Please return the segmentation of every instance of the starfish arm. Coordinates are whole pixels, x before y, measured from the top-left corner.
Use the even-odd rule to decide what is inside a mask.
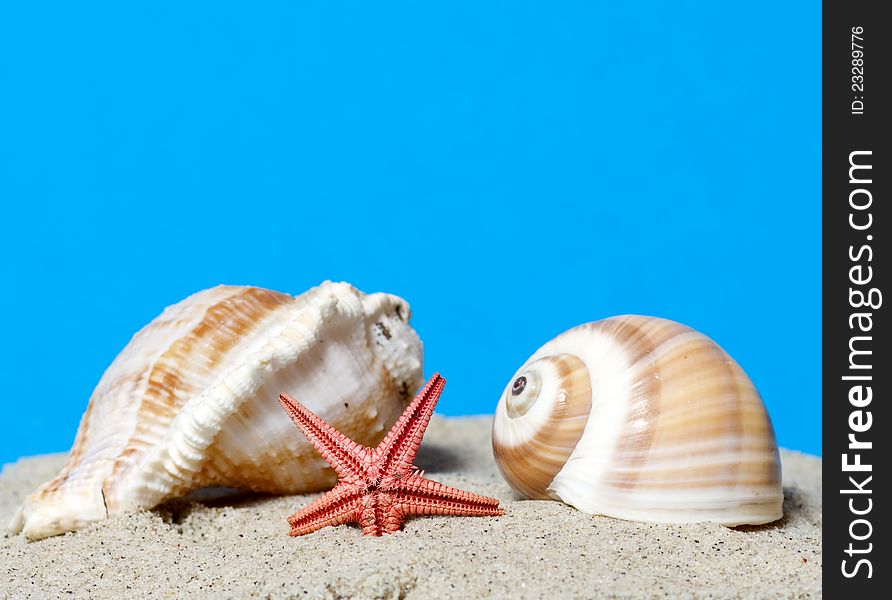
[[[500,500],[457,489],[429,479],[417,474],[413,474],[403,479],[398,486],[395,492],[396,499],[395,503],[402,515],[451,515],[474,516],[499,516],[505,512],[498,507]]]
[[[327,526],[333,526],[350,523],[358,522],[363,509],[362,496],[353,485],[339,485],[301,509],[287,519],[291,526],[290,535],[295,536],[307,534]]]
[[[281,394],[279,400],[284,409],[295,424],[337,473],[341,480],[353,482],[363,478],[365,473],[364,460],[368,450],[363,446],[355,442],[334,428],[301,404],[286,394]]]
[[[369,494],[363,497],[363,505],[360,523],[364,536],[380,536],[385,533],[393,533],[401,527],[405,519],[404,515],[397,503],[397,497],[393,493],[379,491],[373,494]]]
[[[412,464],[441,393],[445,385],[445,380],[437,372],[430,379],[403,413],[384,439],[375,450],[375,461],[380,473],[395,477],[411,472],[413,468]]]
[[[307,534],[324,527],[356,522],[360,524],[364,535],[376,536],[397,531],[409,515],[427,515],[497,516],[503,514],[498,500],[460,490],[425,478],[423,473],[412,465],[440,395],[446,381],[436,373],[424,386],[378,447],[371,449],[356,443],[336,430],[306,408],[285,394],[280,395],[280,402],[290,417],[339,475],[339,482],[334,489],[303,508],[289,518],[292,536]]]

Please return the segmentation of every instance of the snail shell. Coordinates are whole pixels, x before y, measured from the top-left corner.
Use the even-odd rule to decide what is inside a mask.
[[[710,521],[730,526],[767,523],[781,518],[783,497],[779,457],[773,429],[759,393],[739,365],[711,339],[677,322],[645,316],[620,316],[574,327],[543,346],[518,370],[500,398],[493,425],[493,448],[496,461],[507,482],[526,497],[559,499],[587,513],[633,520],[668,523]]]
[[[136,334],[103,375],[91,397],[63,472],[28,497],[9,526],[10,533],[24,532],[29,539],[37,539],[77,529],[108,516],[151,507],[205,486],[225,486],[272,493],[301,493],[328,488],[337,480],[331,469],[282,411],[277,398],[283,392],[296,398],[352,439],[373,447],[395,421],[422,380],[422,344],[409,323],[409,306],[400,298],[386,294],[364,294],[347,284],[326,282],[297,297],[256,287],[220,286],[197,293],[172,306]]]

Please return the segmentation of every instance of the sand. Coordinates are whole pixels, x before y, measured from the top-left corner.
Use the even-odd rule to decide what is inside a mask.
[[[617,598],[689,597],[702,598],[808,598],[821,596],[821,460],[815,457],[782,450],[785,494],[784,519],[773,525],[732,530],[718,525],[653,525],[589,516],[559,502],[518,500],[499,476],[489,450],[490,418],[434,418],[416,462],[430,477],[461,488],[500,498],[507,514],[496,518],[431,517],[411,519],[401,532],[381,538],[364,538],[356,527],[327,528],[308,536],[290,539],[285,518],[316,495],[281,497],[239,496],[202,502],[175,501],[152,511],[110,519],[75,533],[30,543],[21,536],[0,539],[0,598],[279,598],[283,597],[436,598],[516,597]],[[5,467],[0,479],[0,519],[4,525],[25,495],[60,469],[63,454],[26,458]]]

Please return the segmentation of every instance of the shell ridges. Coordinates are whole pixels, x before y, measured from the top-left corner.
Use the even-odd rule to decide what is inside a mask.
[[[409,306],[400,298],[387,294],[363,294],[348,284],[326,282],[296,297],[260,288],[223,285],[197,293],[169,308],[136,334],[104,374],[92,396],[64,471],[29,497],[9,526],[12,533],[23,531],[30,540],[70,531],[108,516],[150,507],[200,487],[220,485],[274,493],[298,493],[322,489],[334,482],[334,474],[282,414],[277,395],[284,392],[300,399],[362,443],[374,444],[398,416],[410,395],[422,382],[422,344],[409,324]]]
[[[713,340],[679,323],[658,318],[627,315],[582,325],[562,334],[536,351],[518,373],[549,356],[573,355],[587,367],[591,384],[591,410],[583,433],[563,466],[543,490],[539,481],[531,483],[532,471],[499,464],[511,485],[529,497],[553,496],[586,512],[642,521],[677,522],[715,521],[729,526],[766,523],[780,518],[783,497],[778,452],[771,423],[758,392],[741,368]],[[511,418],[505,409],[507,387],[497,408],[493,432],[494,452],[498,461],[504,461],[507,447],[512,448],[510,460],[532,462],[546,460],[536,446],[519,444],[511,432],[523,429],[522,418]],[[554,401],[543,396],[539,402]]]

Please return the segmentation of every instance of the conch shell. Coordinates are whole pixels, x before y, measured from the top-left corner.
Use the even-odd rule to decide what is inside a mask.
[[[172,306],[136,334],[103,375],[91,397],[63,472],[29,496],[10,524],[9,533],[23,532],[31,540],[71,531],[112,515],[149,508],[204,486],[225,486],[272,493],[301,493],[326,489],[337,481],[333,471],[284,415],[277,399],[280,393],[290,394],[355,441],[374,447],[394,422],[422,381],[422,342],[408,323],[410,312],[406,301],[389,294],[363,294],[348,284],[327,282],[296,297],[256,287],[220,286],[197,293]]]
[[[644,316],[619,316],[574,327],[541,347],[513,376],[498,404],[493,427],[493,449],[498,466],[508,483],[526,497],[559,499],[587,513],[641,521],[672,523],[710,521],[730,526],[767,523],[781,518],[783,497],[779,456],[772,426],[758,391],[738,364],[709,338],[677,322]]]

